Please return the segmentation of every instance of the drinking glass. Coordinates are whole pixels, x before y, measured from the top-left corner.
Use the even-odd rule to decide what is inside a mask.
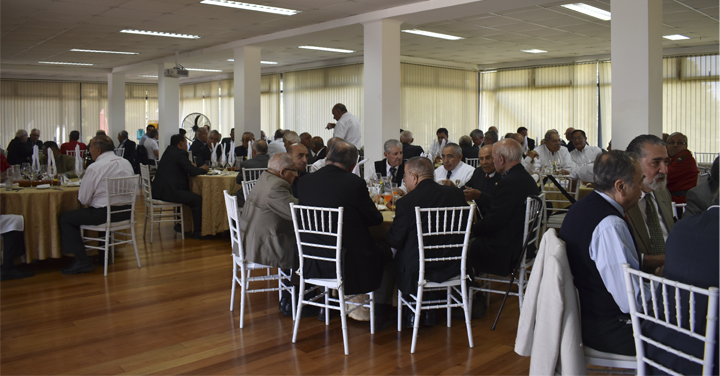
[[[13,182],[13,175],[14,175],[12,166],[5,170],[7,171],[3,174],[5,178],[5,179],[4,183],[6,192],[7,191],[11,191],[12,190]]]
[[[11,166],[12,170],[12,177],[13,181],[18,181],[22,179],[21,172],[21,165],[17,164],[19,165],[15,165]]]
[[[31,167],[30,163],[22,163],[22,172],[25,176],[29,178],[31,174]]]

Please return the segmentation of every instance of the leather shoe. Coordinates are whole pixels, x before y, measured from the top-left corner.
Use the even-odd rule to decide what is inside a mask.
[[[429,310],[421,312],[421,325],[424,326],[433,326],[437,325],[440,321],[440,319],[437,314],[437,310],[432,309],[434,310]]]
[[[325,322],[326,309],[324,308],[320,308],[319,311],[318,316],[317,314],[318,321]],[[330,318],[331,320],[334,316],[338,316],[338,311],[331,309],[330,310]]]
[[[72,275],[76,274],[92,272],[94,269],[94,265],[89,259],[83,262],[76,262],[68,268],[62,269],[62,274],[67,275]]]
[[[182,228],[180,224],[181,223],[176,223],[174,226],[174,231],[178,233],[181,233],[182,232]]]
[[[21,279],[31,277],[36,274],[32,271],[24,271],[13,268],[6,270],[4,269],[0,271],[0,280],[5,281],[3,280]]]
[[[279,304],[279,310],[284,316],[293,318],[292,317],[292,301],[290,298],[283,296],[280,301]]]

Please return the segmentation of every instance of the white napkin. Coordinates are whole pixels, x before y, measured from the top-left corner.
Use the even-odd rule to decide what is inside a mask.
[[[57,173],[57,168],[52,149],[48,148],[47,151],[48,155],[47,156],[48,163],[48,167],[47,171],[51,178],[54,178]]]
[[[217,162],[217,157],[216,150],[218,146],[217,144],[212,144],[211,153],[211,162],[214,166]]]
[[[78,144],[76,144],[75,153],[75,172],[77,176],[81,175],[83,171],[83,160],[80,154],[80,149]]]
[[[369,160],[367,159],[363,159],[363,160],[358,162],[352,172],[358,176],[360,176],[360,171],[359,167],[364,164]]]
[[[439,152],[439,155],[442,155],[442,152],[444,148],[446,145],[446,141],[447,140],[443,139],[438,152]]]
[[[253,141],[249,141],[248,146],[247,154],[247,158],[248,160],[252,159],[252,155]]]
[[[37,189],[46,189],[50,188],[50,184],[41,184],[36,186]]]
[[[231,141],[230,144],[230,149],[228,152],[228,161],[229,165],[234,166],[235,164],[235,156],[234,152],[235,146],[234,141]]]
[[[224,166],[227,162],[226,148],[225,144],[221,144],[221,157],[220,164]]]
[[[39,171],[40,169],[39,153],[39,149],[37,145],[33,145],[32,164],[32,169],[35,171]]]

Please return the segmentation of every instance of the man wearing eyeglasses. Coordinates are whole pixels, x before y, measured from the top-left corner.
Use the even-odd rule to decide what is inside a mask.
[[[672,201],[676,203],[686,203],[686,196],[688,191],[696,186],[699,172],[696,161],[689,150],[687,150],[687,137],[678,131],[668,136],[667,147],[669,158],[667,165],[668,170],[667,185],[672,197]]]
[[[291,183],[292,188],[292,192],[295,197],[298,197],[298,183],[300,179],[307,174],[307,154],[308,150],[304,145],[299,143],[296,143],[288,148],[288,152],[292,157],[295,163],[297,173],[294,179]]]
[[[556,130],[552,129],[545,133],[544,144],[533,150],[527,152],[526,156],[522,162],[528,172],[533,173],[544,167],[554,167],[563,174],[568,174],[575,166],[571,158],[567,148],[562,148],[559,134]]]

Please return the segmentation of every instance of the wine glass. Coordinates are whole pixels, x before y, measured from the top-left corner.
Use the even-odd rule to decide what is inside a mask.
[[[25,176],[29,178],[31,176],[30,171],[31,173],[31,167],[30,163],[22,163],[22,172]]]

